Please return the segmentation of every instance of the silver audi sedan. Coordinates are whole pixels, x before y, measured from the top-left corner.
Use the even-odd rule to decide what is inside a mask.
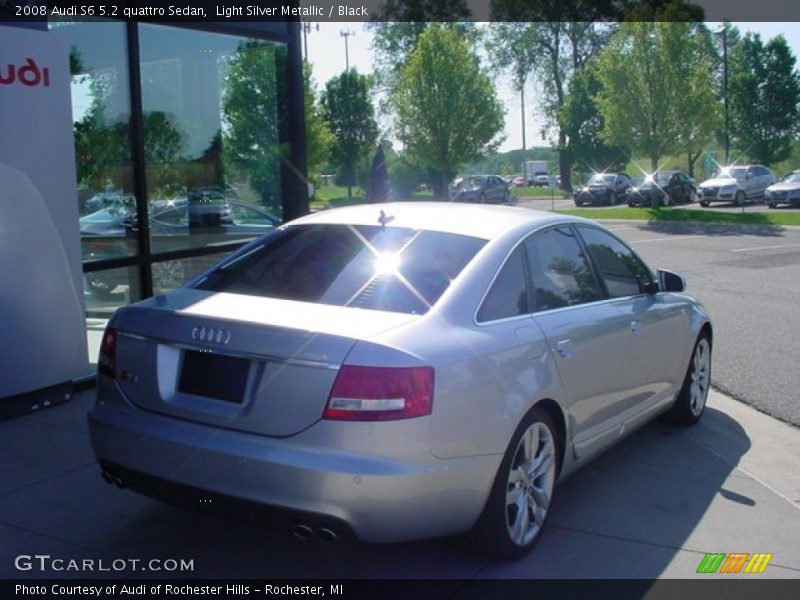
[[[556,483],[637,427],[660,415],[685,425],[698,421],[704,409],[710,382],[712,331],[708,313],[684,292],[682,277],[666,271],[654,272],[623,242],[593,221],[511,207],[434,203],[404,203],[359,206],[321,212],[288,223],[252,242],[179,289],[118,310],[108,324],[100,350],[97,402],[89,417],[92,444],[106,480],[161,499],[202,507],[214,504],[276,509],[298,536],[330,539],[349,533],[366,542],[389,542],[465,533],[479,550],[503,558],[521,555],[536,543],[546,522]]]

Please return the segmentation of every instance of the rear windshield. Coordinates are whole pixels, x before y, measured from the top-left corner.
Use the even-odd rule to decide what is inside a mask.
[[[199,289],[414,314],[423,314],[435,303],[450,284],[486,242],[482,239],[446,233],[392,227],[320,224],[291,226],[267,236],[261,245],[220,266],[193,286]]]

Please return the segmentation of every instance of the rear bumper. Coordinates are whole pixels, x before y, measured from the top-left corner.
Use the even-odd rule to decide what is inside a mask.
[[[427,460],[397,460],[373,454],[349,452],[316,446],[314,429],[335,425],[324,421],[291,438],[278,439],[212,427],[143,411],[129,406],[99,403],[88,417],[92,447],[101,465],[135,490],[164,500],[199,505],[222,498],[297,515],[295,523],[338,524],[366,542],[393,542],[456,534],[468,530],[479,517],[502,456],[486,456],[441,460],[429,454]]]

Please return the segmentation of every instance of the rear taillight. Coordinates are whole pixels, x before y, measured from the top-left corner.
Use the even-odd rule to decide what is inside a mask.
[[[108,326],[105,330],[100,347],[98,362],[98,372],[112,378],[115,378],[117,332],[115,328]]]
[[[382,421],[414,418],[431,414],[432,408],[434,384],[434,369],[430,367],[396,368],[352,366],[346,365],[341,367],[330,394],[323,418],[333,420],[364,421]]]

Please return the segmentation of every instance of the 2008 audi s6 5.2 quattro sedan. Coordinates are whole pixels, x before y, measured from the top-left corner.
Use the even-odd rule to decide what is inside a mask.
[[[636,427],[659,415],[684,424],[696,422],[703,412],[710,382],[712,332],[709,317],[697,302],[683,293],[683,278],[667,271],[654,272],[615,235],[591,221],[512,207],[403,203],[359,206],[320,212],[286,224],[248,244],[178,290],[119,309],[109,321],[100,349],[97,402],[89,417],[92,444],[106,479],[162,499],[201,503],[208,498],[279,510],[300,535],[332,538],[346,532],[368,542],[388,542],[464,533],[482,552],[511,558],[528,551],[542,534],[557,482]]]

